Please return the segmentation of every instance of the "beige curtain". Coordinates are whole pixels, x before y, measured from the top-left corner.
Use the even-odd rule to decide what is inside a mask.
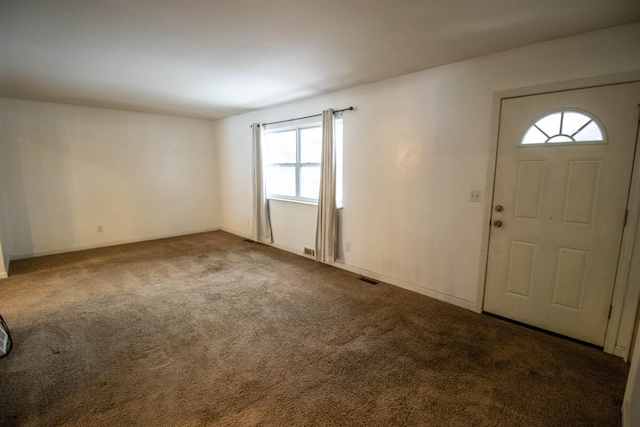
[[[323,262],[334,262],[336,258],[337,235],[336,206],[336,154],[334,125],[335,121],[333,111],[333,109],[323,111],[322,117],[322,153],[320,173],[320,186],[318,202],[318,210],[316,234],[316,260]]]
[[[273,243],[271,231],[271,226],[268,201],[266,197],[266,183],[264,175],[264,169],[262,147],[262,126],[256,123],[252,125],[253,135],[253,177],[254,181],[253,190],[253,240],[264,243]]]

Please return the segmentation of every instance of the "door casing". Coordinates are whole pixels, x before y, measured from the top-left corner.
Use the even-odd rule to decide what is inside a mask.
[[[612,300],[612,312],[607,328],[604,347],[605,352],[619,356],[627,361],[630,350],[635,319],[640,299],[640,280],[629,280],[640,276],[640,256],[632,257],[634,246],[640,247],[640,236],[636,236],[640,219],[640,148],[635,154],[628,205],[629,213],[626,226],[623,231],[623,236]],[[490,162],[488,166],[485,204],[484,208],[482,242],[479,281],[477,288],[476,311],[483,312],[489,244],[491,209],[493,202],[493,190],[495,182],[500,120],[500,108],[503,99],[603,86],[640,82],[640,71],[546,84],[494,93],[492,110]]]

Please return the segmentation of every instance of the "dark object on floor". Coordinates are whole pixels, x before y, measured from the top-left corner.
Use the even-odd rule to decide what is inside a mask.
[[[0,314],[0,357],[7,356],[11,351],[13,347],[13,342],[10,331],[4,320]]]

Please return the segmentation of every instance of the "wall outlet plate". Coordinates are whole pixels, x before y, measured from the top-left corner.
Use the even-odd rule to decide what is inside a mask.
[[[481,202],[482,200],[482,191],[472,190],[470,194],[469,202]]]

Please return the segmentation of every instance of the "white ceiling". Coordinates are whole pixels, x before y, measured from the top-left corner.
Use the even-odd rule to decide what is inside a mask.
[[[640,20],[640,0],[151,0],[2,0],[0,4],[0,96],[216,119],[462,60],[531,44]]]

